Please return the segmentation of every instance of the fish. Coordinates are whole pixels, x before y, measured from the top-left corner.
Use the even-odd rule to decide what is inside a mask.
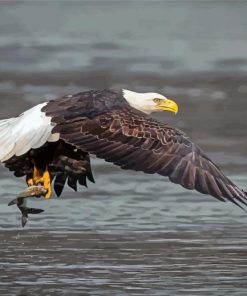
[[[8,203],[8,206],[17,205],[22,215],[21,220],[22,227],[26,227],[25,226],[28,220],[28,214],[39,214],[45,211],[43,209],[33,208],[29,208],[26,206],[27,202],[26,198],[33,197],[35,197],[39,198],[47,193],[47,191],[44,186],[39,185],[35,185],[29,187],[24,191],[20,193],[17,197]]]

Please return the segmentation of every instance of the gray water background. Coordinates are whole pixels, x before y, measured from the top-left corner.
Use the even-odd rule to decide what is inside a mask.
[[[209,155],[239,187],[247,189],[247,139],[246,101],[247,89],[247,1],[204,1],[94,2],[0,2],[0,118],[15,116],[35,104],[66,94],[94,88],[125,88],[138,91],[157,91],[178,102],[181,110],[177,116],[168,113],[153,115],[158,119],[184,130],[196,142],[207,151]],[[24,180],[15,178],[2,166],[0,173],[0,295],[246,295],[247,285],[247,256],[246,213],[229,203],[221,203],[208,196],[185,190],[160,176],[124,171],[93,157],[92,161],[96,184],[90,184],[87,189],[81,188],[76,194],[67,189],[60,199],[30,201],[28,205],[45,209],[43,214],[31,217],[24,230],[20,225],[20,214],[16,208],[7,206],[8,202],[25,188]]]

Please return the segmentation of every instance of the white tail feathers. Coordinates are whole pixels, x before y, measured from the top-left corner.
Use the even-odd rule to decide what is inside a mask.
[[[51,118],[46,116],[44,112],[41,112],[42,107],[48,103],[44,103],[36,106],[28,110],[19,116],[19,117],[1,120],[0,123],[0,161],[3,162],[9,159],[14,155],[18,156],[22,155],[26,153],[32,148],[38,148],[42,146],[47,142],[54,142],[59,140],[59,134],[50,134],[54,126],[51,122]]]

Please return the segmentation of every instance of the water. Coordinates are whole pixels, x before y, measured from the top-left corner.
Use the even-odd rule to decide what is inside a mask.
[[[96,187],[75,195],[67,192],[62,199],[52,199],[48,201],[33,201],[29,204],[46,209],[42,215],[32,217],[23,231],[20,226],[20,215],[17,209],[5,206],[11,198],[7,197],[1,199],[1,223],[0,240],[1,256],[0,291],[6,295],[55,295],[84,295],[88,294],[103,295],[170,295],[174,293],[178,295],[206,295],[210,292],[220,296],[229,293],[233,295],[245,295],[247,274],[246,273],[247,264],[246,251],[247,242],[246,227],[246,213],[230,204],[219,203],[210,198],[186,192],[182,189],[155,177],[151,178],[143,174],[134,174],[131,179],[125,173],[118,171],[107,176],[99,176]],[[243,186],[245,178],[235,175],[234,180]],[[19,191],[23,185],[18,182],[10,193]],[[107,190],[103,187],[107,180]],[[96,171],[100,171],[99,164]]]
[[[37,103],[68,93],[94,88],[121,87],[138,91],[157,91],[176,100],[181,108],[177,117],[167,113],[153,115],[158,119],[178,127],[189,134],[239,187],[246,189],[247,142],[246,137],[247,126],[246,115],[247,73],[246,2],[144,2],[36,2],[0,2],[0,118],[14,116]],[[61,199],[41,200],[30,200],[28,205],[45,209],[44,213],[31,217],[24,230],[20,224],[20,214],[16,208],[7,206],[8,202],[24,189],[24,180],[15,178],[4,167],[0,169],[0,295],[218,295],[246,295],[247,259],[246,213],[230,203],[219,203],[209,196],[201,195],[184,189],[159,176],[124,171],[93,158],[93,169],[97,184],[90,184],[88,189],[83,188],[76,194],[67,189]]]
[[[210,3],[192,2],[180,3],[151,1],[143,3],[137,2],[126,2],[100,1],[102,2],[64,3],[51,2],[47,4],[39,3],[1,4],[1,36],[0,41],[2,61],[1,66],[10,71],[27,72],[36,72],[40,73],[59,70],[87,70],[91,69],[104,70],[109,69],[119,71],[119,65],[124,72],[136,71],[141,72],[156,71],[160,73],[166,72],[191,71],[232,69],[247,70],[246,58],[247,44],[246,39],[247,35],[246,30],[247,23],[246,16],[247,2]]]

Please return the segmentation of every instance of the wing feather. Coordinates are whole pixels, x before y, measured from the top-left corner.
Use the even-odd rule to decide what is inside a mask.
[[[181,131],[149,118],[144,114],[136,110],[129,106],[112,106],[105,108],[104,102],[100,104],[89,97],[76,100],[76,104],[69,109],[64,107],[66,103],[60,106],[58,102],[53,103],[52,108],[49,109],[49,102],[45,111],[52,117],[52,121],[58,123],[52,132],[60,134],[60,138],[66,142],[115,164],[124,169],[130,169],[147,173],[156,173],[168,177],[172,182],[177,183],[188,189],[193,189],[205,194],[209,194],[222,201],[227,199],[236,204],[246,204],[246,194],[230,181],[221,171],[205,154],[199,147],[195,144]],[[57,104],[57,108],[53,107]]]
[[[66,182],[67,176],[65,173],[59,173],[58,175],[57,173],[54,183],[54,189],[55,191],[57,196],[60,197]]]

